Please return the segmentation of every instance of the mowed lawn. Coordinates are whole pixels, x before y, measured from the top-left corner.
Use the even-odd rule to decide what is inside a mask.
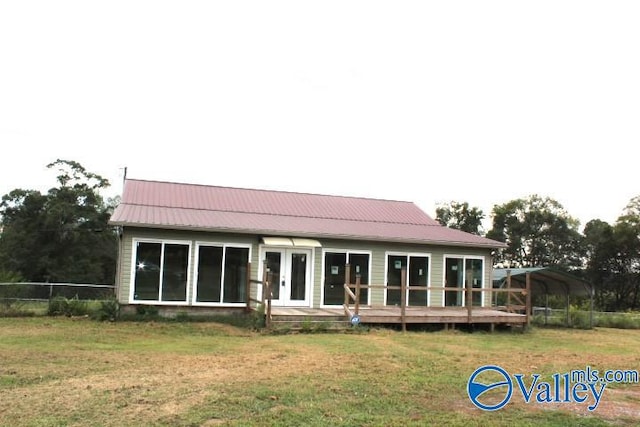
[[[130,426],[155,425],[186,426],[243,425],[381,425],[458,425],[462,426],[489,425],[640,425],[640,384],[608,386],[597,409],[591,413],[579,404],[527,404],[515,397],[504,409],[486,413],[473,407],[466,394],[468,376],[480,365],[496,363],[511,373],[550,375],[590,366],[601,369],[640,369],[640,331],[609,329],[590,330],[536,329],[526,333],[402,332],[380,329],[357,333],[266,335],[218,323],[138,322],[99,323],[86,319],[42,318],[0,319],[0,426]]]

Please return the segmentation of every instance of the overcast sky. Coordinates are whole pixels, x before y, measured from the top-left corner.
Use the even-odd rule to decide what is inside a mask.
[[[640,194],[640,1],[344,1],[82,1],[2,1],[0,14],[0,195],[18,187],[45,190],[56,183],[44,165],[58,158],[75,160],[113,181],[112,194],[120,193],[123,166],[132,178],[410,200],[433,216],[437,202],[467,201],[489,213],[494,205],[534,193],[558,199],[583,224],[593,218],[613,222],[631,197]]]

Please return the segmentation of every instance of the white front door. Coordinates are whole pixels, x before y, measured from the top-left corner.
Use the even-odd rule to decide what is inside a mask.
[[[311,251],[307,249],[296,249],[264,248],[263,264],[262,268],[268,267],[270,272],[272,295],[272,304],[275,306],[293,306],[306,307],[310,306],[311,262]]]

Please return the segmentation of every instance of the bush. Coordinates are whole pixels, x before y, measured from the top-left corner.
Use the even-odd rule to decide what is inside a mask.
[[[119,315],[120,307],[118,301],[114,298],[101,301],[99,307],[93,316],[96,320],[103,321],[116,321]]]
[[[47,314],[53,316],[64,315],[68,317],[75,316],[84,316],[89,314],[88,305],[85,301],[80,301],[76,295],[74,298],[69,299],[61,296],[58,296],[51,299],[49,302]]]
[[[623,329],[640,329],[640,318],[636,315],[628,313],[601,313],[597,318],[596,325],[602,327],[616,328]]]

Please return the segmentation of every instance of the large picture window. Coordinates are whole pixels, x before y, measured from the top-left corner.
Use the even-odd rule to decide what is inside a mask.
[[[350,266],[350,284],[355,284],[357,275],[360,275],[360,284],[369,286],[370,253],[366,253],[345,251],[327,251],[324,255],[324,272],[323,305],[343,305],[345,292],[343,286],[346,279],[345,268],[348,263]],[[365,288],[360,290],[360,304],[368,304],[369,289]]]
[[[387,285],[393,287],[399,287],[402,283],[402,270],[406,268],[405,284],[408,288],[407,293],[407,304],[413,306],[428,306],[428,291],[425,289],[410,289],[410,287],[428,287],[430,283],[430,258],[428,254],[387,254]],[[386,305],[401,305],[401,289],[387,289],[386,294]]]
[[[135,255],[133,300],[141,301],[187,302],[187,293],[188,270],[190,245],[180,243],[148,242],[140,241],[135,244]]]
[[[247,268],[249,259],[249,248],[223,245],[215,245],[199,244],[197,252],[197,273],[196,286],[194,298],[196,303],[246,303]]]
[[[466,286],[469,281],[474,289],[483,289],[483,259],[460,256],[445,256],[445,287],[452,288],[459,288],[461,291],[450,290],[445,292],[445,306],[464,306],[466,303],[465,290]],[[473,292],[472,297],[472,305],[477,306],[482,306],[482,292]]]

